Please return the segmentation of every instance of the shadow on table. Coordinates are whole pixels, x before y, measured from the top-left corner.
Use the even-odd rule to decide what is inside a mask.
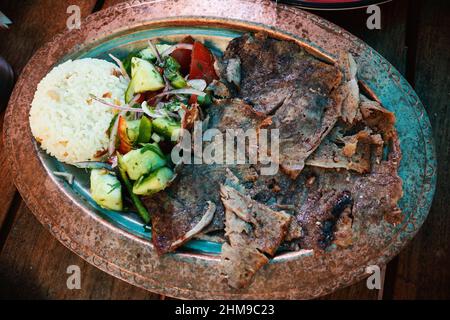
[[[35,277],[33,272],[23,272],[18,270],[14,270],[11,266],[6,265],[2,265],[0,268],[0,299],[4,300],[21,299],[31,300],[38,299],[43,299],[47,298],[46,293],[39,287],[39,283]]]

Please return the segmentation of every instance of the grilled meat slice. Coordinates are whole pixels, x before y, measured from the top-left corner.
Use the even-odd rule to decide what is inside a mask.
[[[402,182],[397,172],[401,157],[399,143],[394,126],[395,118],[393,114],[384,108],[378,103],[361,96],[361,101],[359,107],[361,117],[352,126],[340,121],[317,150],[307,160],[308,167],[304,170],[304,181],[298,179],[296,190],[303,190],[282,199],[284,203],[291,204],[297,208],[296,218],[302,228],[302,238],[299,245],[304,248],[323,248],[332,243],[342,246],[347,246],[351,244],[354,230],[358,231],[358,236],[365,237],[364,231],[372,224],[378,225],[383,218],[390,223],[399,223],[403,217],[396,204],[402,196]],[[353,203],[346,208],[341,216],[337,218],[330,215],[339,198],[344,193],[348,193]],[[388,154],[384,160],[383,156],[383,147],[388,147]]]
[[[395,134],[394,123],[395,125],[395,117],[392,113],[385,109],[377,102],[369,100],[365,97],[361,95],[361,102],[358,108],[361,118],[355,121],[354,125],[349,125],[343,122],[338,122],[332,131],[313,154],[307,159],[306,164],[313,166],[325,168],[341,168],[355,171],[359,173],[367,173],[371,171],[372,162],[380,163],[383,153],[383,147],[390,144],[389,142]]]
[[[271,121],[265,121],[268,125],[263,127],[269,129],[279,129],[279,162],[281,170],[293,179],[297,178],[305,164],[305,160],[314,152],[321,142],[333,128],[340,114],[340,98],[336,100],[331,99],[328,95],[324,95],[311,92],[296,92],[289,97],[271,118]]]
[[[343,83],[338,69],[313,57],[292,42],[269,39],[264,34],[246,35],[231,42],[225,54],[225,59],[238,59],[241,67],[241,83],[233,88],[248,104],[239,99],[223,99],[206,109],[204,118],[208,120],[208,128],[215,128],[224,135],[227,129],[273,128],[280,130],[280,168],[289,175],[278,174],[271,176],[260,175],[261,165],[240,164],[236,165],[216,164],[184,165],[178,173],[178,178],[168,189],[144,201],[153,215],[153,242],[159,253],[170,251],[180,245],[200,227],[206,232],[223,229],[225,217],[230,244],[223,244],[223,267],[232,286],[240,287],[250,282],[255,272],[266,263],[279,245],[277,236],[270,244],[255,234],[256,230],[248,215],[240,215],[231,209],[230,201],[224,208],[218,192],[230,169],[239,181],[238,195],[245,195],[245,200],[237,198],[256,207],[261,206],[263,212],[289,210],[295,217],[278,236],[289,242],[287,248],[323,249],[334,243],[343,247],[351,245],[356,233],[365,238],[365,230],[373,223],[378,224],[383,219],[396,224],[403,218],[396,204],[402,195],[402,184],[397,172],[401,155],[394,125],[396,117],[377,103],[362,96],[354,100],[357,91],[349,92],[348,83],[355,82],[354,67],[347,69]],[[200,223],[211,207],[211,203],[216,206],[212,222],[207,227]],[[381,149],[387,146],[391,149],[388,158],[383,160]],[[254,245],[240,246],[232,243],[251,243]],[[204,150],[216,140],[203,144]],[[241,231],[228,232],[231,226]],[[345,114],[340,113],[345,103]],[[243,206],[236,212],[245,212]],[[303,168],[306,160],[310,166]],[[355,102],[359,102],[359,108],[355,108]],[[246,149],[247,156],[252,150]],[[239,262],[240,257],[247,257]]]
[[[270,38],[264,33],[258,33],[254,35],[248,34],[232,40],[224,54],[224,60],[239,59],[241,63],[241,80],[238,96],[251,104],[255,110],[272,116],[265,124],[270,128],[276,128],[280,130],[280,166],[291,178],[296,178],[304,166],[304,161],[318,146],[322,140],[333,127],[341,113],[341,104],[346,95],[343,90],[338,90],[342,79],[342,74],[336,66],[328,64],[307,53],[304,49],[294,42],[277,40]]]
[[[277,212],[243,194],[230,186],[225,185],[221,185],[220,191],[226,214],[226,235],[229,240],[229,244],[225,244],[222,251],[222,258],[221,262],[222,270],[226,277],[229,285],[235,288],[241,288],[250,284],[255,273],[265,264],[270,260],[264,255],[273,256],[285,237],[288,231],[292,216],[283,212]]]
[[[365,173],[370,172],[372,162],[375,157],[377,162],[381,159],[384,142],[380,134],[374,134],[370,128],[365,127],[354,134],[348,134],[344,125],[336,125],[332,131],[313,154],[307,159],[306,164],[312,166],[327,168],[341,168],[355,171],[359,173]]]
[[[217,190],[217,179],[222,176],[223,172],[220,168],[206,165],[189,165],[185,164],[179,172],[177,180],[167,189],[152,196],[143,199],[144,204],[152,215],[152,242],[159,253],[163,253],[171,251],[186,242],[185,235],[196,226],[207,212],[210,206],[209,201],[216,206],[214,216],[223,216],[223,208],[219,203],[220,199],[218,195],[214,190]],[[213,218],[213,224],[218,224],[214,227],[218,229],[223,228],[223,223]]]
[[[380,224],[383,219],[392,224],[400,223],[403,216],[397,204],[402,195],[402,182],[397,173],[401,155],[398,144],[398,139],[394,138],[390,143],[392,147],[387,159],[373,164],[370,173],[361,174],[348,170],[323,168],[307,166],[302,175],[305,179],[298,179],[291,188],[297,191],[287,195],[282,199],[283,203],[295,206],[295,218],[302,228],[302,235],[298,243],[300,248],[307,249],[323,249],[334,243],[340,246],[349,246],[354,238],[366,238],[370,236],[367,232],[368,228]],[[338,217],[333,212],[343,203],[339,200],[346,193],[351,200],[347,205]]]
[[[396,131],[394,126],[396,119],[394,114],[386,109],[379,103],[375,101],[370,100],[361,94],[361,102],[359,107],[361,114],[363,120],[366,125],[376,132],[380,133],[385,141],[396,139]]]
[[[342,115],[341,117],[346,123],[353,124],[354,120],[358,118],[359,114],[359,107],[360,99],[358,82],[357,77],[357,65],[353,57],[350,53],[346,53],[341,55],[341,59],[340,64],[344,67],[342,67],[344,76],[343,83],[339,89],[341,93],[344,98],[342,106]]]
[[[271,114],[295,91],[302,87],[320,90],[324,93],[337,86],[340,82],[342,77],[338,68],[321,61],[308,53],[294,41],[282,41],[271,38],[265,33],[260,32],[255,34],[248,33],[231,41],[224,53],[223,59],[225,64],[230,60],[239,60],[241,73],[238,97],[250,102],[257,111],[267,114]],[[227,75],[224,69],[222,76],[226,80]]]

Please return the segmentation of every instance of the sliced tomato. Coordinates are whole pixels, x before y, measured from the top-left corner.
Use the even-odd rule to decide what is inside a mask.
[[[191,95],[188,101],[188,104],[191,105],[198,103],[198,99],[197,95]]]
[[[155,67],[157,71],[158,71],[160,75],[163,75],[164,73],[164,69],[158,66]]]
[[[191,59],[192,50],[186,49],[176,49],[170,54],[180,65],[180,71],[183,76],[185,76],[189,73],[190,69]],[[183,40],[180,43],[194,44],[194,39],[190,36],[183,38]]]
[[[211,52],[201,43],[195,40],[193,46],[190,69],[189,76],[190,79],[204,79],[208,84],[218,77],[215,71],[214,66],[214,58]]]
[[[127,124],[125,119],[121,116],[119,116],[118,131],[119,141],[119,145],[118,150],[121,154],[125,154],[132,150],[132,146],[131,142],[128,137],[127,132]]]
[[[146,96],[145,99],[150,106],[154,106],[156,101],[155,102],[155,97],[164,90],[163,89],[156,91],[152,91],[146,92]]]
[[[163,90],[162,88],[161,90],[155,91],[149,91],[142,93],[136,103],[142,103],[143,101],[147,101],[148,104],[152,106],[154,105],[155,100],[155,96],[162,92]]]
[[[145,93],[141,94],[140,93],[140,97],[136,100],[136,103],[140,103],[139,104],[146,100],[145,97]]]

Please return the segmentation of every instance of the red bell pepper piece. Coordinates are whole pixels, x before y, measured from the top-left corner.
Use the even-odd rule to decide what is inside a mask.
[[[118,131],[119,141],[119,145],[118,150],[121,154],[125,154],[132,150],[132,145],[128,137],[127,132],[127,124],[125,118],[119,115]]]

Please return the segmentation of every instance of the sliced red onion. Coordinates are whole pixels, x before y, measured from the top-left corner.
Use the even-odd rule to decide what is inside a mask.
[[[172,87],[169,81],[163,73],[163,79],[165,83],[165,86],[162,92],[167,92],[171,90],[172,88]],[[153,99],[156,105],[161,102],[162,96],[155,96]]]
[[[207,86],[207,84],[205,80],[201,79],[192,79],[187,81],[188,86],[192,88],[200,91],[204,91]]]
[[[112,158],[111,156],[111,168],[113,169],[117,167],[118,165],[118,160],[117,156],[113,156]]]
[[[166,92],[172,90],[173,88],[166,76],[163,73],[163,77],[165,84],[165,86],[162,92]]]
[[[143,112],[137,112],[135,113],[134,114],[133,120],[134,118],[134,120],[138,120],[142,118]]]
[[[141,95],[142,94],[138,94],[134,96],[130,102],[129,102],[127,106],[130,107],[131,107],[140,99]]]
[[[171,53],[177,49],[182,49],[191,50],[193,49],[193,45],[191,44],[183,43],[179,43],[170,47],[162,52],[161,55],[163,57],[170,55]]]
[[[157,118],[170,117],[179,118],[178,114],[174,113],[170,111],[164,110],[162,106],[162,103],[159,104],[159,109],[151,110],[148,107],[147,103],[143,103],[142,105],[142,109],[145,114],[152,118]]]
[[[208,207],[205,213],[197,224],[190,230],[185,234],[172,243],[171,248],[171,249],[175,248],[185,242],[204,229],[206,226],[210,224],[214,216],[215,210],[216,212],[216,206],[213,202],[209,201],[207,201]]]
[[[108,55],[116,62],[116,63],[119,67],[123,76],[128,80],[130,80],[130,78],[123,65],[123,64],[120,59],[111,54]]]
[[[171,95],[184,94],[195,95],[203,97],[207,94],[206,93],[196,89],[190,88],[181,88],[183,89],[178,89],[172,90],[165,92],[163,92],[155,96],[158,97],[162,96]]]
[[[119,118],[125,116],[126,111],[137,113],[144,111],[140,108],[133,108],[130,106],[134,105],[141,95],[139,94],[135,95],[132,99],[127,105],[126,107],[118,106],[114,104],[110,103],[91,94],[90,95],[93,99],[105,105],[115,109],[121,110],[115,121],[111,130],[108,148],[108,155],[111,156],[114,154],[116,144],[118,129]]]
[[[141,107],[144,113],[149,116],[153,118],[155,118],[155,112],[152,112],[148,107],[147,103],[144,101],[141,105]]]
[[[74,178],[75,177],[71,174],[66,172],[61,172],[55,171],[52,173],[56,176],[64,178],[69,184],[73,184]]]
[[[179,95],[175,95],[175,97],[180,101],[182,101],[186,98],[182,96],[178,94]]]
[[[161,62],[163,62],[160,54],[157,48],[150,39],[149,41],[148,39],[148,43],[150,48],[157,59],[158,63],[161,64],[163,63]]]
[[[126,106],[119,106],[108,102],[102,99],[98,98],[94,95],[90,94],[91,98],[105,105],[115,109],[123,111],[136,112],[143,112],[141,108],[133,108],[129,106],[132,105],[133,100]],[[136,98],[135,100],[137,100]]]

